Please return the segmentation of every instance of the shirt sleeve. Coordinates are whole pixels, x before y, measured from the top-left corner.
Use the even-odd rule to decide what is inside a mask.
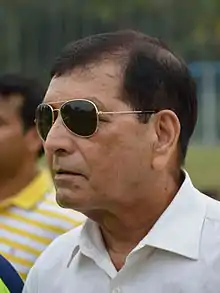
[[[1,289],[0,293],[3,292],[7,292],[7,290],[11,293],[21,293],[23,288],[23,282],[19,275],[8,261],[0,255],[0,275],[1,285],[0,289]]]

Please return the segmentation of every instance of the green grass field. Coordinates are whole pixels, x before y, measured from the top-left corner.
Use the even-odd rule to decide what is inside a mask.
[[[190,175],[192,179],[195,186],[199,188],[216,188],[220,191],[220,146],[216,147],[191,147],[188,152],[186,163],[186,168]]]

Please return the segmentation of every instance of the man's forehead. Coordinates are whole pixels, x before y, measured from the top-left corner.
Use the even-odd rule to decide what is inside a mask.
[[[121,83],[120,68],[112,62],[110,63],[102,63],[98,65],[88,66],[81,68],[76,69],[70,73],[59,77],[52,78],[47,91],[44,102],[54,102],[62,100],[96,97],[98,99],[108,98],[119,96],[119,92],[121,89]]]

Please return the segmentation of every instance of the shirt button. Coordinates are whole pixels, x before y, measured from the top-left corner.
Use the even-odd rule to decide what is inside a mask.
[[[120,293],[121,291],[122,290],[118,287],[114,289],[113,288],[112,293]]]

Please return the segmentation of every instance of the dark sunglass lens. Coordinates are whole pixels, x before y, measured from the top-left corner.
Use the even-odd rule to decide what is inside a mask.
[[[46,140],[48,134],[52,126],[53,120],[53,114],[52,110],[50,106],[46,104],[42,104],[38,106],[36,112],[36,124],[38,132],[40,136],[43,140]]]
[[[91,135],[96,131],[97,125],[97,115],[95,106],[91,102],[84,100],[76,100],[74,101],[70,101],[64,104],[61,108],[61,115],[65,125],[74,133],[78,135],[86,137]]]

